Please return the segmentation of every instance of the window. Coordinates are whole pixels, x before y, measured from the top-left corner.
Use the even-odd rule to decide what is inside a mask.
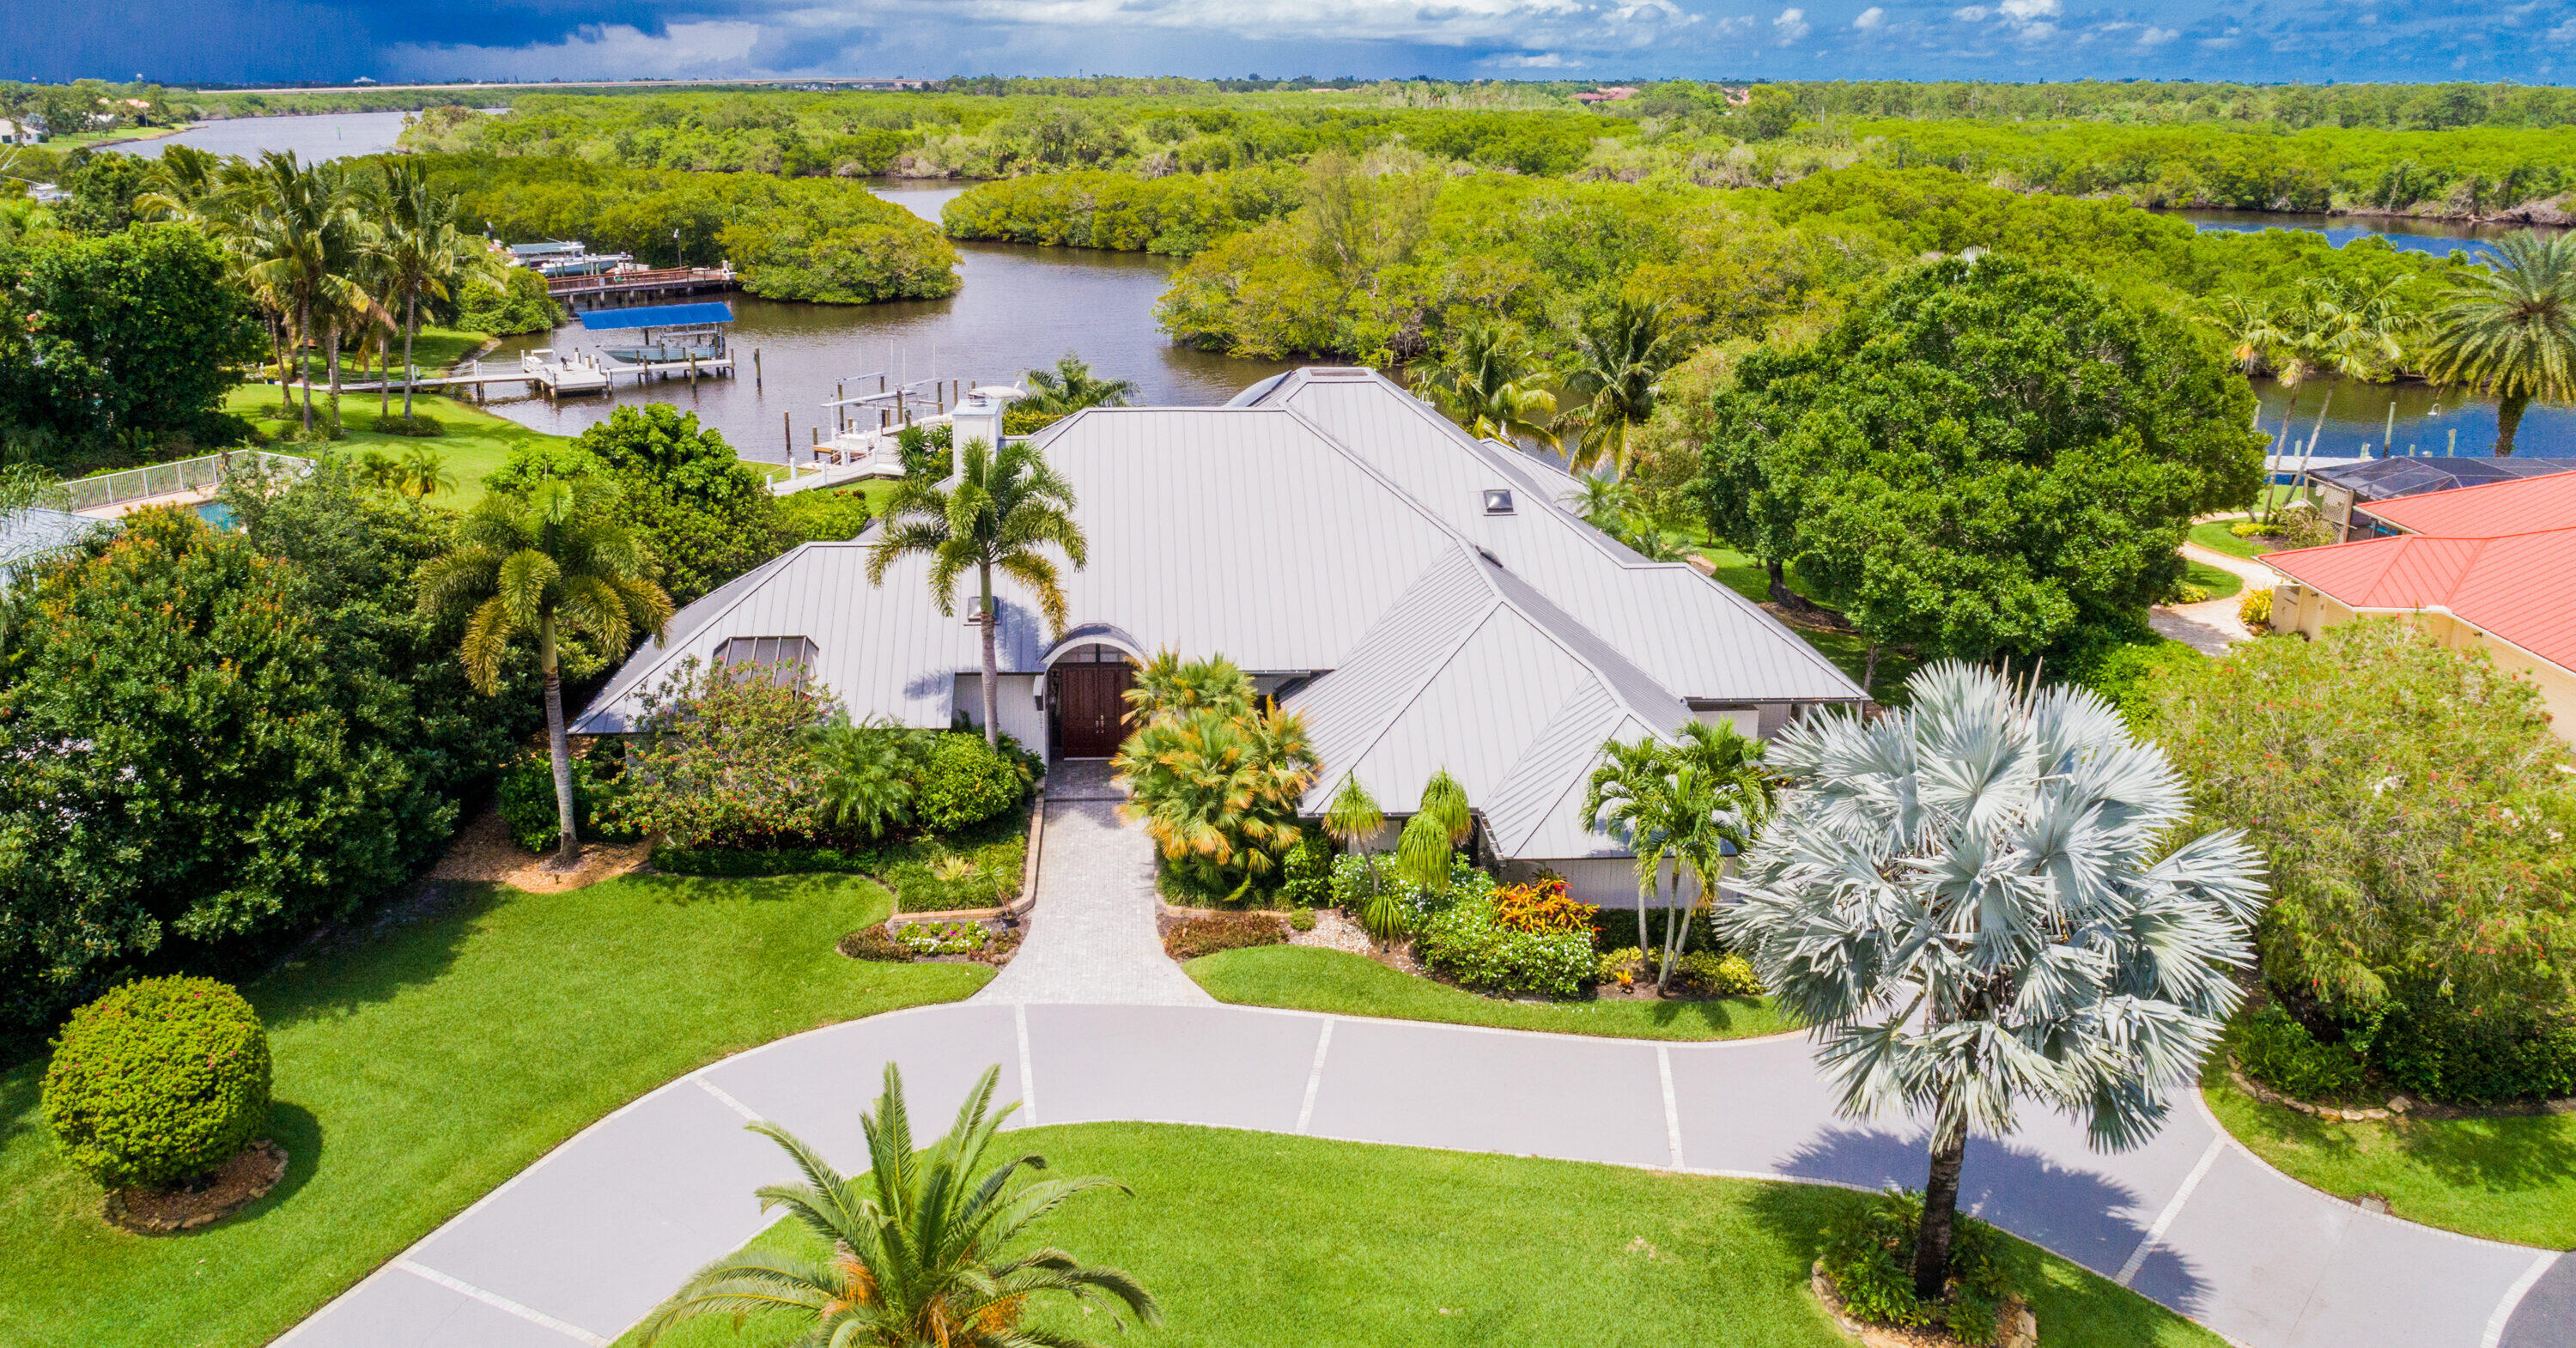
[[[718,643],[711,654],[717,663],[747,663],[771,667],[771,681],[782,688],[794,682],[798,671],[810,671],[819,652],[816,643],[804,636],[730,637]]]
[[[1483,492],[1484,513],[1488,515],[1511,515],[1515,513],[1513,493],[1507,489],[1488,489]]]

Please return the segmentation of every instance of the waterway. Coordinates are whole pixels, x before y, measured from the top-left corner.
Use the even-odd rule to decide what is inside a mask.
[[[114,150],[157,159],[169,145],[183,143],[216,155],[253,157],[272,150],[288,150],[306,162],[390,152],[411,113],[383,112],[241,118],[200,123],[173,135],[111,146]]]
[[[2359,217],[2318,213],[2279,213],[2233,210],[2186,209],[2168,212],[2193,223],[2201,231],[2257,232],[2272,228],[2306,230],[2321,233],[2338,248],[2363,237],[2379,236],[2395,248],[2444,255],[2465,251],[2481,256],[2492,255],[2492,242],[2524,227],[2391,217]],[[2553,227],[2539,227],[2542,233],[2562,232]]]
[[[951,299],[847,306],[782,303],[739,294],[725,297],[738,315],[728,337],[738,359],[738,378],[627,385],[614,395],[495,401],[490,410],[538,429],[569,436],[605,419],[619,402],[665,401],[694,412],[746,457],[775,461],[832,434],[833,416],[821,406],[844,384],[851,395],[874,390],[879,372],[891,383],[936,379],[1008,384],[1075,351],[1101,376],[1132,380],[1140,405],[1217,404],[1288,364],[1235,358],[1174,346],[1157,329],[1152,312],[1174,262],[1144,254],[997,244],[960,243],[960,292]],[[526,349],[587,350],[631,342],[634,334],[588,333],[576,326],[508,340],[489,360],[513,360]],[[932,220],[962,186],[880,183],[880,194]],[[751,352],[760,350],[761,382],[751,378]]]

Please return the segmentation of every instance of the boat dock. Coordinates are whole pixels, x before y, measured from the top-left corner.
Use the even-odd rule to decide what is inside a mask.
[[[600,358],[588,352],[558,353],[546,348],[522,353],[516,361],[464,362],[445,374],[428,375],[409,381],[409,387],[422,392],[468,390],[479,394],[493,384],[524,385],[529,394],[547,396],[610,391],[618,380],[630,379],[637,384],[661,380],[732,377],[735,363],[730,353],[706,357],[632,362]],[[340,386],[341,395],[402,391],[406,381],[344,381]],[[285,384],[289,390],[303,390],[306,381],[294,380]],[[316,393],[328,392],[328,385],[316,380],[311,386]]]
[[[740,289],[740,279],[728,262],[717,268],[622,269],[591,274],[553,276],[546,278],[549,294],[560,301],[572,301],[587,297],[646,297],[728,291]]]

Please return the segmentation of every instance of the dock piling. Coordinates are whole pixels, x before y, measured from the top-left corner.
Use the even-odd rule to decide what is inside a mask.
[[[764,387],[764,382],[762,372],[760,348],[756,346],[754,350],[755,380],[756,393]]]
[[[792,426],[789,413],[782,411],[783,451],[792,462]]]

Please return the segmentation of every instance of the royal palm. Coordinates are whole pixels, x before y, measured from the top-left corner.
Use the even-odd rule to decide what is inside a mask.
[[[466,618],[460,654],[471,683],[487,695],[496,691],[503,657],[515,639],[535,638],[561,830],[556,865],[571,866],[579,855],[559,669],[559,635],[568,630],[594,638],[612,661],[622,655],[637,632],[658,636],[673,610],[668,595],[644,576],[645,559],[633,534],[606,514],[616,489],[597,477],[542,481],[525,495],[495,491],[461,521],[457,547],[423,567],[418,582],[420,609],[433,616]]]
[[[1079,570],[1087,560],[1087,545],[1072,516],[1076,501],[1068,483],[1026,442],[1007,443],[997,452],[980,439],[968,441],[959,452],[959,471],[948,485],[914,477],[901,482],[887,502],[885,533],[869,559],[869,581],[878,586],[898,558],[916,554],[929,558],[927,582],[942,615],[953,615],[957,581],[971,569],[981,587],[977,615],[981,636],[983,724],[988,743],[998,744],[998,662],[993,577],[997,570],[1022,584],[1035,598],[1053,630],[1063,631],[1067,608],[1057,565],[1044,551],[1053,546]]]

